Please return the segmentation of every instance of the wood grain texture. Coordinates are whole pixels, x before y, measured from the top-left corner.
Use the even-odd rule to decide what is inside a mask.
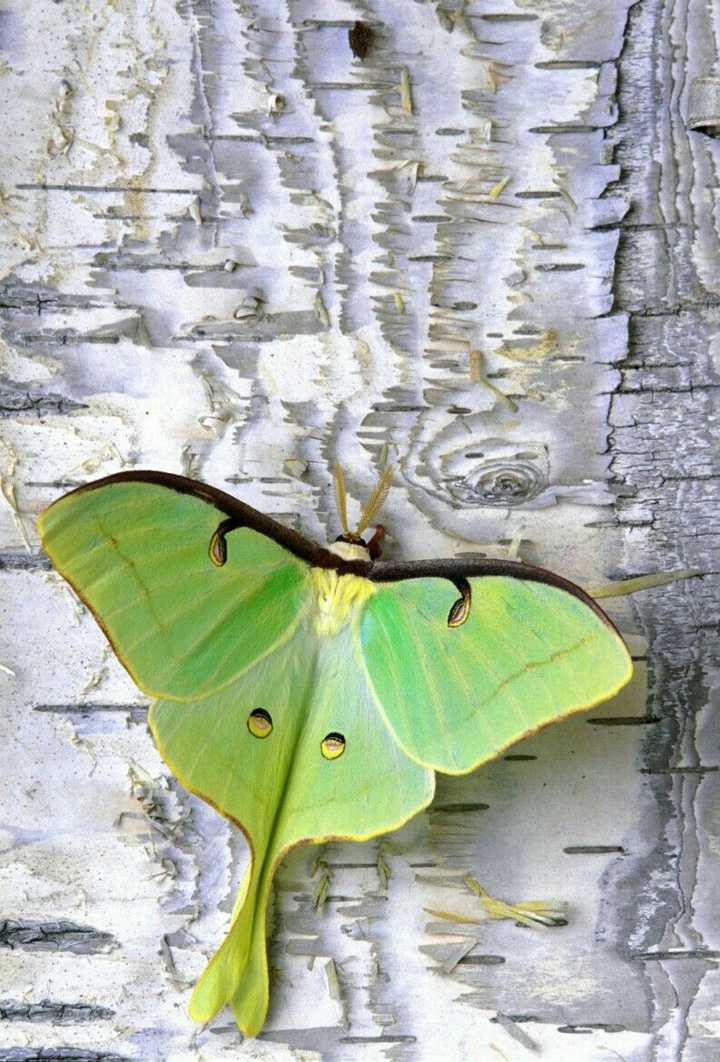
[[[714,7],[685,0],[515,0],[398,4],[383,0],[246,0],[121,0],[73,5],[10,2],[0,80],[3,108],[0,434],[0,671],[3,744],[0,888],[0,1058],[189,1059],[504,1059],[599,1060],[708,1062],[717,1057],[717,719],[717,399],[720,313],[718,139],[687,129],[689,83],[718,76],[720,24]],[[468,778],[442,778],[431,809],[388,841],[328,848],[290,857],[279,878],[272,935],[273,1005],[263,1038],[242,1044],[228,1015],[201,1029],[184,1014],[190,986],[224,931],[247,854],[241,837],[169,776],[147,736],[144,705],[85,614],[39,556],[32,517],[61,492],[92,478],[138,467],[199,476],[320,542],[337,535],[330,467],[341,459],[356,509],[368,495],[386,453],[398,468],[385,511],[389,559],[518,554],[585,585],[669,568],[699,567],[704,577],[608,602],[638,655],[636,684],[612,703],[544,732]],[[423,908],[478,913],[463,873],[505,899],[555,897],[569,901],[568,926],[541,932],[498,921],[478,927],[437,922]],[[373,27],[365,57],[354,55],[347,35],[358,20]]]

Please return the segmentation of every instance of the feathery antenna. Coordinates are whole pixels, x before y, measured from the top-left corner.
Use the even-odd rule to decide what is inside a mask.
[[[360,536],[365,529],[370,525],[385,501],[391,485],[392,477],[394,471],[393,466],[388,466],[383,471],[374,490],[364,508],[361,515],[360,521],[356,529],[356,534]]]
[[[347,496],[344,473],[339,463],[336,463],[334,467],[334,482],[338,517],[344,534],[350,535],[347,510]]]

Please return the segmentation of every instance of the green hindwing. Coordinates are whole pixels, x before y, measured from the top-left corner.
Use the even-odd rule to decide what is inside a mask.
[[[151,708],[150,725],[160,752],[182,783],[241,826],[252,848],[251,872],[226,941],[210,963],[195,990],[190,1011],[197,1020],[208,1021],[226,1002],[231,1005],[241,1030],[252,1036],[261,1028],[267,1008],[266,911],[271,881],[281,857],[294,845],[337,839],[361,840],[398,827],[431,801],[434,787],[433,773],[413,762],[391,738],[369,691],[349,624],[333,637],[319,637],[312,622],[303,622],[291,637],[224,689],[192,704],[160,701]]]

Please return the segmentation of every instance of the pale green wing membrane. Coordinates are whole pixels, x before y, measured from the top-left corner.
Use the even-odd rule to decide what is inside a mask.
[[[270,538],[245,526],[227,535],[227,562],[213,565],[209,556],[211,541],[227,515],[203,498],[161,484],[115,479],[64,496],[43,513],[39,521],[44,546],[54,564],[93,611],[133,679],[147,694],[191,700],[220,688],[290,634],[308,597],[307,565]]]
[[[613,696],[630,679],[633,667],[624,643],[609,622],[573,593],[544,583],[503,576],[469,578],[473,598],[466,621],[457,627],[448,626],[448,617],[459,591],[445,578],[418,578],[383,584],[366,602],[359,622],[358,636],[372,689],[389,727],[407,754],[419,763],[450,774],[463,773],[500,754],[509,745],[549,723]]]
[[[434,775],[408,758],[391,738],[370,693],[350,625],[333,637],[319,638],[309,619],[273,654],[262,659],[221,692],[191,704],[162,701],[151,707],[150,724],[161,754],[182,783],[243,827],[252,847],[252,870],[226,941],[210,963],[195,990],[190,1013],[199,1021],[207,1021],[228,1002],[242,1030],[252,1036],[262,1027],[267,1007],[266,910],[272,877],[284,852],[298,844],[335,838],[362,839],[396,828],[431,801]]]

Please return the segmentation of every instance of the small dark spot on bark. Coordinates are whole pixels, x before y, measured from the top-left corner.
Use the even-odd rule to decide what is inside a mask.
[[[474,955],[468,955],[464,956],[458,961],[458,965],[467,966],[496,965],[504,964],[506,960],[502,956],[490,954],[476,954]]]
[[[348,37],[349,45],[354,56],[362,60],[366,58],[372,46],[375,35],[372,26],[366,23],[360,21],[356,21],[352,28],[348,32]]]
[[[431,813],[442,814],[458,814],[489,809],[489,805],[481,802],[469,802],[467,803],[452,803],[444,805],[438,805],[430,808]]]

